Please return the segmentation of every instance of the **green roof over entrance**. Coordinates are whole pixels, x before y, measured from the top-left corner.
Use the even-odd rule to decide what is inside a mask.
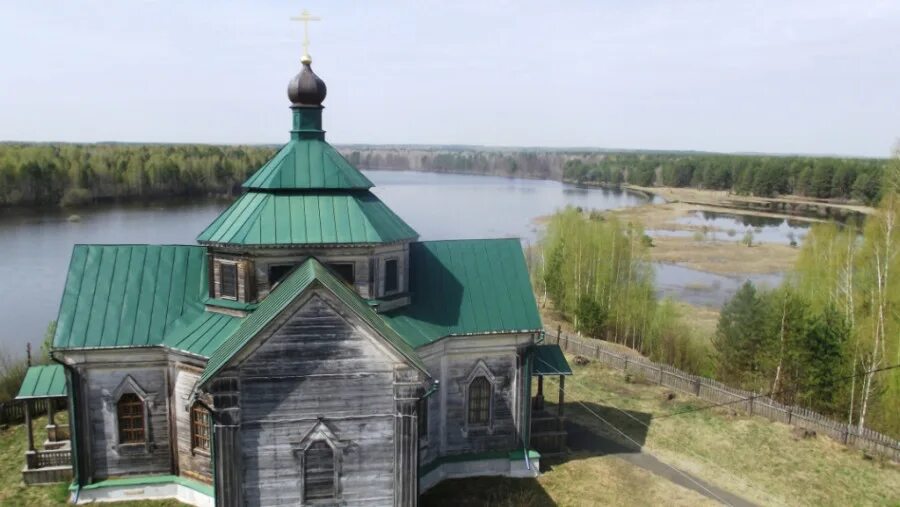
[[[255,173],[243,184],[244,188],[254,190],[300,190],[321,189],[366,190],[374,186],[372,182],[338,153],[335,149],[323,140],[317,139],[295,139],[284,145],[278,153]]]
[[[198,236],[198,242],[210,244],[229,244],[263,246],[268,245],[341,244],[368,244],[387,243],[416,239],[417,233],[369,191],[352,191],[346,192],[295,193],[291,194],[256,192],[249,192],[243,195]]]
[[[211,356],[197,386],[201,386],[211,379],[273,319],[286,309],[289,304],[314,284],[318,284],[330,291],[353,312],[389,342],[398,352],[409,360],[411,364],[423,371],[427,371],[421,360],[409,344],[399,335],[350,287],[312,257],[299,266],[266,297],[252,314],[245,319],[237,329]]]
[[[205,309],[201,301],[207,294],[207,264],[205,248],[197,246],[148,245],[76,245],[73,250],[52,346],[59,349],[74,348],[124,347],[159,345],[177,320],[201,315]]]
[[[573,373],[559,345],[555,344],[546,344],[544,345],[539,345],[534,348],[534,364],[533,375],[572,375]]]
[[[58,364],[42,365],[29,367],[18,393],[15,399],[45,398],[52,397],[65,397],[67,393],[65,373],[62,365]]]
[[[419,347],[448,336],[522,332],[539,332],[542,327],[521,245],[518,239],[497,239],[416,242],[410,245],[410,280],[411,304],[382,316],[414,347]]]

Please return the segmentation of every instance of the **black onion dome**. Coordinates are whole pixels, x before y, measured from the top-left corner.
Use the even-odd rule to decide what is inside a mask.
[[[324,81],[314,73],[308,61],[303,61],[302,71],[289,81],[288,92],[288,96],[293,105],[319,106],[324,101],[327,91]]]

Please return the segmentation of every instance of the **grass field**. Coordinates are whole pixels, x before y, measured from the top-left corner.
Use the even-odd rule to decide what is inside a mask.
[[[26,486],[22,480],[21,472],[24,465],[24,454],[27,446],[25,429],[25,425],[16,425],[0,431],[0,505],[7,507],[55,506],[66,505],[68,497],[68,484],[61,484],[45,486]],[[174,501],[136,501],[111,504],[111,505],[131,507],[170,507],[183,506],[184,504]],[[45,436],[43,429],[47,422],[46,416],[34,420],[35,436],[35,442],[38,446]],[[58,420],[63,419],[58,416]]]
[[[695,505],[714,502],[624,460],[635,447],[600,418],[621,429],[655,457],[723,490],[759,505],[900,505],[900,469],[897,465],[865,457],[860,451],[847,448],[825,437],[795,439],[789,426],[754,417],[740,416],[726,407],[669,417],[664,415],[705,405],[700,399],[678,393],[670,400],[671,391],[636,379],[626,380],[625,375],[593,363],[580,367],[573,364],[576,373],[566,381],[567,418],[585,431],[572,441],[578,449],[565,462],[553,465],[536,480],[483,479],[449,481],[437,486],[423,498],[424,505],[658,505]],[[609,440],[621,443],[623,450],[610,452],[590,451],[591,441]],[[545,382],[545,393],[556,393],[556,384]]]

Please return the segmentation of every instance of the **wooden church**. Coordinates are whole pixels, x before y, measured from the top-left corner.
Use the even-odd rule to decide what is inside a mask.
[[[539,474],[539,454],[531,447],[532,375],[570,373],[558,348],[540,345],[543,330],[518,239],[426,241],[370,191],[374,184],[326,142],[321,120],[326,90],[305,52],[300,72],[287,87],[293,121],[289,141],[242,185],[245,192],[197,236],[198,245],[77,245],[72,253],[51,354],[64,379],[70,414],[72,473],[71,500],[76,503],[170,497],[194,505],[241,506],[324,505],[417,505],[419,494],[446,478],[491,475],[530,477]]]

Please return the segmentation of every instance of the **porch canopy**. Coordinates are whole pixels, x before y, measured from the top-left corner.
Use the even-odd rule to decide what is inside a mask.
[[[572,370],[558,344],[545,344],[543,345],[536,345],[534,353],[534,359],[533,376],[556,375],[573,375]]]
[[[59,364],[53,364],[51,365],[41,365],[29,367],[16,398],[25,400],[34,399],[66,397],[67,395],[66,380],[63,366]]]

